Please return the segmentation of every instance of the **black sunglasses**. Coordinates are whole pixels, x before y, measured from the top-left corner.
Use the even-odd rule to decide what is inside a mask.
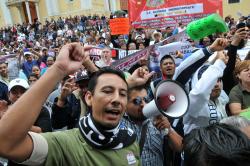
[[[148,97],[143,97],[143,98],[138,96],[137,98],[136,96],[136,98],[132,100],[133,104],[137,105],[141,105],[143,100],[144,100],[145,103],[149,103],[150,101]]]

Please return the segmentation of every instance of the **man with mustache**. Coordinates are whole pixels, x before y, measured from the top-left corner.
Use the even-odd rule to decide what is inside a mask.
[[[111,69],[107,69],[99,70],[90,80],[85,97],[86,102],[91,111],[91,113],[83,117],[79,123],[79,128],[60,132],[39,134],[28,132],[40,112],[40,108],[49,94],[53,89],[57,82],[67,75],[76,71],[81,67],[84,57],[87,56],[87,51],[92,47],[83,47],[77,43],[74,43],[63,46],[58,56],[56,61],[40,79],[9,109],[7,114],[0,120],[0,156],[11,159],[15,161],[30,165],[110,165],[111,162],[114,165],[140,165],[139,156],[139,148],[135,140],[135,135],[131,129],[125,127],[121,128],[120,121],[125,111],[127,103],[127,92],[128,86],[143,85],[152,74],[144,75],[138,69],[132,76],[126,80],[122,72]],[[30,103],[32,103],[32,111],[30,111]]]

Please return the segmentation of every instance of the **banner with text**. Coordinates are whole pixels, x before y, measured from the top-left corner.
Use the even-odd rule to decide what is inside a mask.
[[[3,63],[7,61],[7,59],[16,57],[18,55],[16,54],[8,54],[6,55],[0,55],[0,63]]]
[[[222,16],[223,11],[222,10],[222,0],[180,0],[176,1],[172,0],[173,1],[167,0],[143,0],[139,2],[136,0],[128,0],[129,10],[129,17],[133,27],[136,28],[163,28],[168,26],[173,27],[177,25],[175,24],[181,22],[186,25],[194,20],[205,17],[210,14],[214,13],[218,13]]]
[[[114,68],[122,70],[127,70],[132,66],[138,62],[141,58],[148,58],[149,60],[149,65],[150,69],[155,71],[158,72],[159,70],[159,63],[160,55],[164,53],[159,52],[159,47],[164,45],[166,46],[171,43],[178,42],[185,42],[187,38],[187,36],[185,32],[184,31],[180,33],[179,33],[168,38],[159,43],[152,45],[149,46],[143,49],[133,53],[129,54],[126,56],[113,62],[112,65]],[[185,43],[183,47],[182,43],[180,46],[176,46],[176,51],[187,52],[190,48],[191,47],[186,44]],[[167,47],[169,48],[173,48],[172,50],[175,48],[171,47]]]

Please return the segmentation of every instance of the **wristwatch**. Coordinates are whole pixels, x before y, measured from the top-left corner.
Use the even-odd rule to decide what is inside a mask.
[[[164,135],[165,136],[169,134],[169,130],[170,129],[166,128],[162,130],[162,132]]]
[[[170,125],[170,128],[166,128],[162,130],[162,131],[165,137],[166,136],[172,131],[174,131],[174,130]]]

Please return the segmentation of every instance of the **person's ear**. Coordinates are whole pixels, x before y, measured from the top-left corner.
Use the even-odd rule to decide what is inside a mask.
[[[239,72],[236,76],[237,79],[240,80],[240,74]]]
[[[92,106],[92,99],[93,97],[91,92],[89,91],[87,91],[85,95],[85,101],[88,106]]]

